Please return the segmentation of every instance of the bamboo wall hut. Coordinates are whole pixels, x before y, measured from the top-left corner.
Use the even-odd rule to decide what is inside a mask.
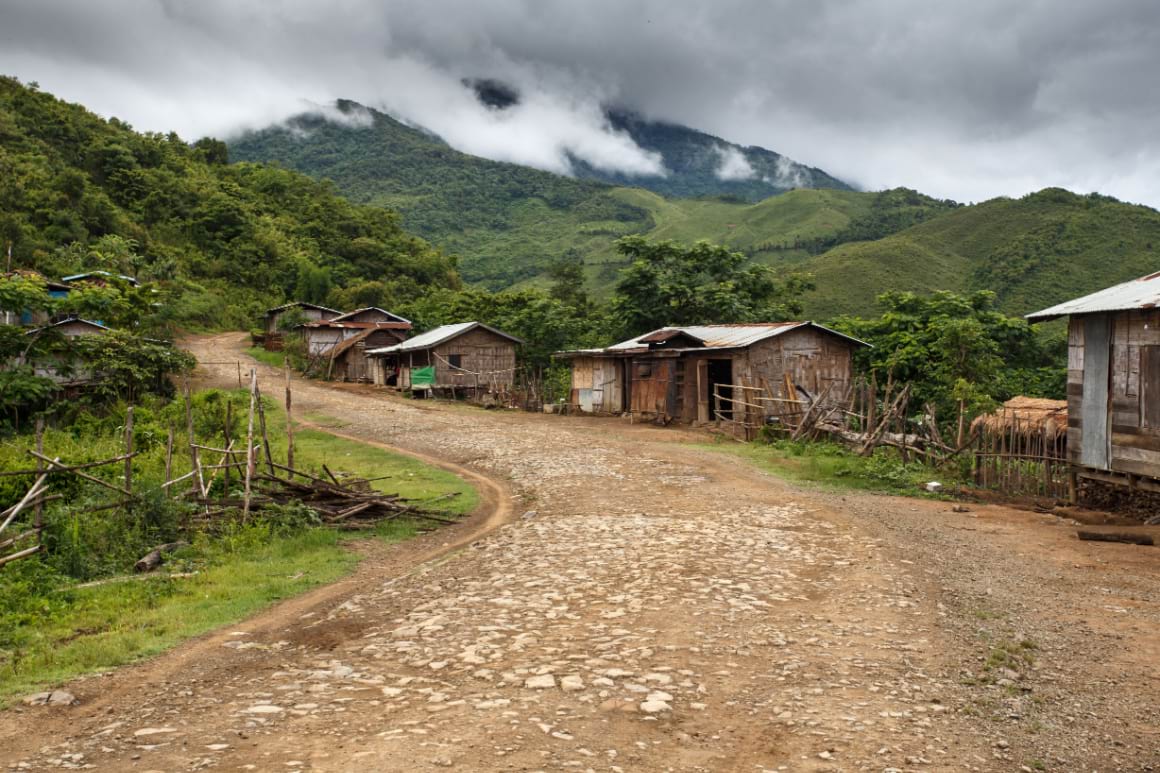
[[[853,379],[853,351],[868,344],[815,323],[806,321],[662,328],[606,348],[559,352],[554,356],[572,362],[571,404],[583,412],[617,414],[621,413],[691,422],[710,422],[719,411],[730,413],[730,406],[715,399],[716,394],[728,399],[734,386],[750,386],[766,390],[773,395],[783,395],[789,383],[798,395],[809,398],[828,392],[844,393]]]
[[[374,383],[399,389],[453,395],[473,395],[509,392],[515,383],[516,349],[523,341],[504,332],[478,322],[466,322],[442,326],[390,347],[366,350],[371,362],[371,376]]]
[[[1160,276],[1158,272],[1028,315],[1032,323],[1068,316],[1068,457],[1079,476],[1112,483],[1157,489],[1160,472]]]

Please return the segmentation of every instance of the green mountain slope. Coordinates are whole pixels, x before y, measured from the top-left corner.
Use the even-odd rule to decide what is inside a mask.
[[[1097,195],[1080,196],[1060,189],[1047,189],[1016,200],[1001,198],[956,210],[879,240],[844,244],[802,262],[802,267],[814,274],[819,289],[806,300],[807,308],[814,314],[866,313],[877,294],[889,289],[924,291],[938,289],[962,291],[988,289],[997,292],[1000,308],[1012,314],[1023,314],[1160,269],[1160,211]]]
[[[733,198],[670,199],[640,188],[619,188],[484,159],[455,151],[438,138],[352,102],[337,103],[344,120],[301,114],[284,125],[245,134],[230,142],[231,158],[273,162],[334,182],[338,190],[354,200],[399,210],[406,226],[457,256],[464,279],[492,289],[542,283],[545,270],[565,256],[582,259],[596,291],[609,288],[621,264],[612,247],[616,238],[631,234],[690,241],[703,238],[726,243],[765,262],[796,261],[846,238],[865,238],[866,228],[880,228],[885,221],[875,213],[889,209],[897,215],[884,233],[893,232],[950,205],[909,191],[905,195],[860,193],[849,190],[801,189],[752,204]],[[868,218],[869,225],[842,236],[852,222]]]
[[[397,215],[377,207],[353,205],[336,194],[331,186],[294,172],[251,164],[226,164],[226,146],[212,139],[190,146],[175,135],[139,134],[121,121],[105,119],[8,78],[0,78],[0,243],[12,242],[13,268],[33,268],[54,276],[105,267],[165,283],[174,293],[176,308],[167,309],[173,319],[189,324],[249,326],[256,311],[295,292],[325,296],[326,288],[369,278],[390,278],[397,293],[410,296],[429,285],[454,286],[459,282],[453,261],[424,241],[403,231]]]

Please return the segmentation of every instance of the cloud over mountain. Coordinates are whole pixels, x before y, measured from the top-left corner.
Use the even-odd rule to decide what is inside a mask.
[[[1148,0],[1033,0],[1013,5],[1005,0],[963,0],[931,4],[917,0],[664,2],[660,0],[567,2],[563,0],[342,0],[324,4],[299,0],[256,1],[96,0],[89,2],[0,0],[0,70],[148,130],[176,130],[191,137],[265,125],[344,96],[431,128],[465,151],[563,172],[572,157],[625,174],[657,174],[659,160],[607,125],[600,108],[606,104],[625,105],[652,118],[689,125],[742,144],[766,146],[869,187],[903,184],[966,200],[1057,185],[1160,204],[1160,78],[1160,6]],[[463,79],[492,78],[517,88],[520,102],[502,111],[483,106]]]

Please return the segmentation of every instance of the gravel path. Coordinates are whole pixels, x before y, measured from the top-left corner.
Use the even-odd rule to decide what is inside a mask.
[[[993,507],[953,515],[945,503],[800,491],[725,454],[681,443],[690,434],[598,419],[568,419],[405,401],[363,387],[337,388],[302,382],[295,385],[295,405],[309,421],[462,465],[505,483],[516,500],[512,520],[462,548],[414,566],[388,556],[313,605],[283,605],[230,631],[113,675],[70,685],[82,704],[7,712],[0,722],[0,760],[13,766],[146,770],[538,770],[623,771],[1160,770],[1160,550],[1074,542],[1058,520]],[[194,341],[201,360],[224,360],[241,346],[237,335]],[[237,378],[232,366],[206,367],[205,383]],[[264,390],[279,394],[281,374],[262,368]]]

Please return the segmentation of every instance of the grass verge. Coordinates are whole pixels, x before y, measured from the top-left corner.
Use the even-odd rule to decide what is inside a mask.
[[[918,462],[903,462],[898,452],[890,448],[878,448],[870,457],[863,457],[836,443],[779,440],[769,443],[759,442],[740,444],[722,438],[710,443],[700,444],[702,448],[743,458],[764,470],[785,479],[828,490],[854,490],[913,496],[936,497],[923,489],[925,482],[939,480],[946,486],[955,480],[955,471],[936,471]]]
[[[285,356],[283,352],[279,351],[272,352],[260,347],[250,347],[245,350],[247,354],[256,360],[264,364],[275,367],[280,368],[284,367]]]
[[[161,652],[187,639],[250,616],[272,604],[348,575],[359,562],[347,539],[327,528],[257,518],[247,525],[225,525],[213,535],[198,535],[191,546],[176,553],[157,575],[110,578],[104,583],[79,585],[59,567],[33,558],[0,568],[0,707],[21,695],[54,685],[82,674],[105,670]],[[477,490],[454,474],[406,456],[309,428],[295,432],[296,468],[319,470],[324,462],[333,472],[371,479],[378,490],[419,502],[435,500],[430,507],[457,516],[472,511],[480,502]],[[380,524],[368,537],[395,543],[416,536],[423,524],[401,519]],[[274,458],[285,459],[285,416],[273,405],[266,410]],[[235,410],[247,405],[248,393],[231,392]],[[128,572],[126,555],[108,573]]]

